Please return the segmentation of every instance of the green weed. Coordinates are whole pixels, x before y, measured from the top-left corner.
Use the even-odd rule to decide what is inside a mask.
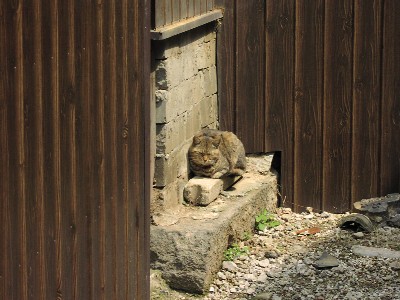
[[[255,222],[255,226],[256,230],[261,231],[262,231],[266,228],[270,229],[271,228],[279,226],[281,224],[280,221],[276,220],[274,215],[271,213],[269,213],[265,208],[262,213],[257,216],[256,217]]]
[[[236,258],[242,255],[245,255],[249,253],[249,248],[246,246],[241,247],[237,244],[232,244],[228,249],[224,251],[224,259],[227,261],[232,261]]]

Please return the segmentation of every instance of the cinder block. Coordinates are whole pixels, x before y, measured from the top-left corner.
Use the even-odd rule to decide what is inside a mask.
[[[166,66],[165,65],[164,61],[160,61],[162,62],[159,62],[156,68],[155,73],[156,88],[161,90],[165,90],[168,89],[169,83],[168,83]]]
[[[159,90],[156,91],[156,123],[161,124],[170,122],[179,115],[187,111],[191,110],[193,106],[200,102],[203,97],[203,93],[201,87],[200,76],[196,75],[182,82],[177,86],[167,91]]]
[[[195,53],[195,58],[197,69],[200,70],[208,68],[215,66],[216,62],[216,44],[215,40],[211,40],[210,42],[204,43],[199,44],[194,53]]]
[[[192,142],[191,139],[184,142],[181,147],[178,148],[169,154],[163,155],[157,155],[155,160],[155,164],[154,183],[156,187],[163,187],[173,182],[178,178],[187,178],[190,171],[187,156],[188,150]]]
[[[221,179],[204,178],[200,177],[191,178],[184,188],[184,197],[189,204],[205,206],[214,201],[218,196],[223,189],[223,183]]]
[[[174,150],[182,144],[186,139],[186,133],[188,125],[188,113],[184,113],[176,118],[176,119],[168,123],[164,124],[156,124],[156,154],[168,154]]]
[[[209,97],[203,99],[200,104],[201,114],[200,112],[201,118],[201,128],[208,127],[212,124],[218,121],[218,103],[217,94],[214,94]]]
[[[201,80],[201,85],[203,93],[203,97],[208,97],[212,95],[217,93],[217,73],[216,68],[217,67],[213,66],[212,67],[205,69],[200,72],[199,72]]]
[[[194,205],[206,206],[215,200],[222,191],[228,188],[241,178],[240,176],[229,176],[218,179],[199,177],[197,176],[189,180],[184,189],[184,197],[187,202]]]
[[[195,105],[189,110],[178,116],[170,122],[163,124],[156,124],[156,148],[157,154],[168,154],[173,151],[178,147],[179,147],[187,140],[192,138],[200,129],[216,122],[218,119],[217,96],[215,95],[204,99]]]

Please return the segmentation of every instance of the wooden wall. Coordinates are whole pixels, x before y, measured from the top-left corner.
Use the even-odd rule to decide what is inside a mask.
[[[149,132],[148,116],[150,49],[149,29],[150,25],[149,0],[120,1],[56,0],[47,2],[41,1],[2,0],[0,4],[0,239],[0,299],[149,299],[149,293],[149,142],[145,135]]]
[[[268,152],[277,151],[281,153],[281,170],[282,200],[297,210],[302,210],[307,206],[330,211],[345,211],[351,209],[353,202],[366,198],[400,191],[400,23],[396,15],[400,10],[400,2],[395,0],[260,0],[240,1],[216,0],[216,5],[225,7],[224,18],[218,36],[218,47],[220,122],[222,128],[236,132],[244,142],[248,152]]]
[[[201,15],[213,9],[215,0],[153,0],[152,10],[153,10],[152,17],[153,15],[152,26],[154,28],[161,27],[167,25],[192,17]]]

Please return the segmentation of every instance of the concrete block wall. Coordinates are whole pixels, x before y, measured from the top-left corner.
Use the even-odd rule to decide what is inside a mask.
[[[170,209],[182,203],[183,199],[183,188],[189,178],[189,169],[187,154],[193,135],[204,127],[218,128],[217,78],[216,61],[216,41],[215,24],[208,24],[162,41],[153,41],[153,46],[156,108],[155,109],[156,131],[156,151],[154,177],[154,195],[151,207],[152,213],[161,212],[166,209]]]

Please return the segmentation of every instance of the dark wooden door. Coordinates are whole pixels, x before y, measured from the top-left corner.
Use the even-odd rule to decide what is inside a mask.
[[[225,7],[224,18],[218,32],[218,47],[220,122],[222,128],[236,132],[243,141],[248,153],[263,152],[276,152],[280,154],[281,190],[283,204],[301,210],[308,206],[321,210],[340,212],[350,210],[354,202],[362,199],[399,191],[400,187],[400,91],[399,87],[400,61],[400,24],[395,16],[399,8],[398,1],[392,0],[315,0],[227,1],[219,0],[215,4]]]
[[[149,299],[149,152],[149,141],[146,137],[149,130],[149,30],[150,26],[149,1],[136,0],[108,1],[67,0],[63,1],[26,1],[2,0],[0,6],[0,251],[0,299]]]

